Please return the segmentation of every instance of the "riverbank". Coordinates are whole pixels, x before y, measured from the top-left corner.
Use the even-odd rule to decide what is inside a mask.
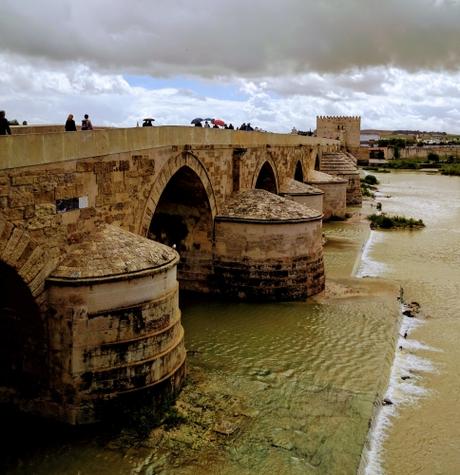
[[[391,170],[412,170],[423,171],[429,173],[439,172],[443,175],[454,176],[460,176],[460,164],[458,161],[452,162],[428,162],[424,159],[418,159],[414,157],[413,159],[399,160],[390,160],[383,163],[378,166],[367,166],[363,167],[364,170],[377,172],[380,173],[387,173]]]

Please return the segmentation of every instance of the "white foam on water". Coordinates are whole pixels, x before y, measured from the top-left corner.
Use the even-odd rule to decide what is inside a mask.
[[[399,409],[405,406],[416,404],[422,397],[426,397],[430,391],[422,386],[423,373],[436,372],[436,368],[428,358],[417,355],[415,351],[440,351],[410,338],[411,331],[424,323],[418,318],[408,318],[403,316],[400,334],[408,333],[407,339],[400,337],[397,342],[396,351],[392,367],[388,387],[384,398],[393,401],[393,405],[385,405],[380,408],[376,417],[372,431],[369,438],[369,447],[366,454],[367,465],[364,470],[364,475],[385,475],[382,467],[383,453],[383,445],[393,421],[398,415]],[[400,379],[408,375],[409,379]],[[403,304],[400,312],[404,310]],[[402,350],[398,349],[402,345]]]
[[[376,277],[382,274],[387,269],[387,265],[381,262],[379,262],[371,258],[370,255],[373,248],[376,244],[383,242],[384,237],[383,233],[371,230],[369,237],[364,246],[362,250],[360,261],[355,275],[360,278],[365,277]]]

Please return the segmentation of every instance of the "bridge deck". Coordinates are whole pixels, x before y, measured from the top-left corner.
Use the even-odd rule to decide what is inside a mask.
[[[270,145],[275,146],[292,146],[305,145],[309,146],[326,145],[339,145],[339,141],[314,137],[286,134],[209,129],[185,126],[162,126],[143,128],[116,128],[79,132],[38,133],[15,135],[0,137],[0,170],[5,169],[38,165],[114,154],[160,147],[173,146],[182,147],[188,145],[196,147],[204,146],[227,147],[240,147],[244,148]]]

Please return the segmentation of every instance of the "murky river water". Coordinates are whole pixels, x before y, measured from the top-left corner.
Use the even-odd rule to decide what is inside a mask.
[[[175,473],[180,474],[356,474],[376,399],[384,396],[396,345],[402,344],[404,350],[398,351],[389,394],[396,404],[382,408],[371,443],[367,473],[408,474],[460,474],[460,376],[457,369],[460,363],[460,321],[457,310],[460,292],[460,178],[401,173],[380,175],[383,210],[423,219],[428,226],[420,232],[374,232],[369,236],[368,223],[335,223],[327,225],[326,259],[328,282],[326,296],[307,303],[251,304],[193,301],[182,303],[191,378],[177,404],[183,423],[134,438],[126,431],[102,435],[91,431],[78,434],[53,429],[53,436],[42,425],[20,420],[23,426],[10,422],[11,442],[3,447],[3,457],[8,460],[6,473],[69,474]],[[403,329],[409,331],[408,338],[397,344],[399,309],[396,299],[401,284],[408,299],[419,301],[426,317],[413,321],[403,320]],[[370,278],[352,278],[352,274],[374,276]],[[402,383],[402,373],[412,377]],[[359,251],[367,240],[362,256]]]
[[[402,352],[398,352],[397,364],[400,373],[412,375],[415,385],[394,384],[393,397],[400,403],[395,406],[383,408],[390,414],[395,415],[388,430],[381,456],[384,473],[415,475],[456,474],[460,473],[460,290],[460,178],[409,173],[379,174],[381,196],[377,199],[382,202],[383,210],[423,219],[427,227],[423,231],[396,233],[381,233],[384,237],[378,237],[369,254],[372,259],[383,264],[379,271],[384,277],[400,282],[409,298],[419,302],[426,316],[418,326],[415,322],[403,322],[403,329],[414,325],[406,341],[401,338]]]

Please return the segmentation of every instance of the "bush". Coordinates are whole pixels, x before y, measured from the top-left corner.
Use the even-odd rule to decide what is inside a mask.
[[[401,216],[390,216],[383,213],[381,214],[373,214],[368,216],[367,218],[371,223],[371,228],[374,229],[378,228],[383,229],[410,228],[421,228],[426,226],[421,219],[417,220],[412,218],[408,218]]]
[[[427,157],[428,161],[433,162],[439,162],[439,155],[435,153],[431,152],[427,154]]]
[[[371,185],[375,185],[379,184],[379,182],[377,178],[373,175],[368,174],[368,175],[365,176],[363,180],[364,180],[365,183]]]
[[[452,164],[448,165],[443,165],[441,169],[441,174],[446,175],[456,176],[460,176],[460,164]]]

